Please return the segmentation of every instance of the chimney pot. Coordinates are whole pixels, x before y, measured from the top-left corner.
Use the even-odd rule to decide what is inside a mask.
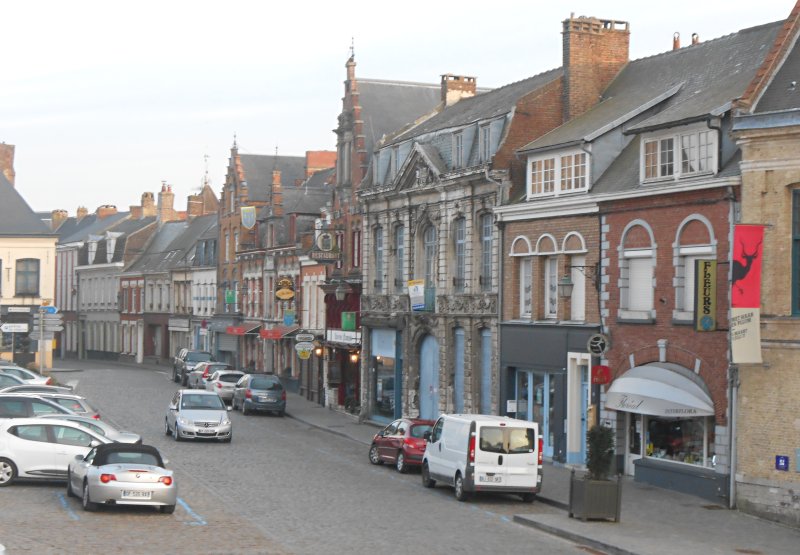
[[[15,152],[15,146],[2,143],[0,143],[0,171],[6,178],[13,187],[15,183],[14,156]]]
[[[700,41],[699,36],[697,33],[693,33],[692,36],[692,45],[696,45],[699,44]]]
[[[476,78],[474,77],[455,75],[450,73],[441,75],[441,100],[446,106],[450,106],[462,99],[475,96],[476,92]]]
[[[681,49],[680,48],[680,33],[676,31],[673,35],[673,50]]]

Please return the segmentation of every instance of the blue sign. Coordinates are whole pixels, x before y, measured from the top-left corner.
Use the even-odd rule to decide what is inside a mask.
[[[286,310],[284,314],[283,321],[284,325],[286,326],[290,326],[294,324],[295,322],[295,311],[293,310]]]
[[[59,311],[57,307],[48,305],[49,306],[44,306],[40,307],[40,310],[47,314],[55,314]]]
[[[789,470],[789,456],[776,456],[775,461],[775,466],[776,470],[787,471]]]

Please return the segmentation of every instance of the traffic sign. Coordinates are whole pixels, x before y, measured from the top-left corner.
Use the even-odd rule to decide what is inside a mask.
[[[0,331],[7,333],[22,333],[27,332],[29,328],[27,323],[15,323],[7,322],[0,325]]]
[[[315,336],[312,334],[303,333],[303,334],[298,333],[295,337],[296,342],[299,343],[310,342],[314,341]]]
[[[51,332],[44,332],[43,337],[38,331],[34,331],[28,335],[29,339],[37,341],[42,340],[53,340],[55,335]]]
[[[44,312],[46,314],[55,314],[58,312],[58,308],[55,306],[47,305],[45,306],[41,306],[39,310]]]

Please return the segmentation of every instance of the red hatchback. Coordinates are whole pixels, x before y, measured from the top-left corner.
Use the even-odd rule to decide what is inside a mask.
[[[385,462],[393,464],[399,472],[403,473],[407,471],[410,466],[420,466],[426,445],[424,434],[432,429],[435,421],[429,420],[402,418],[394,421],[374,436],[369,452],[369,459],[372,464],[381,464]]]

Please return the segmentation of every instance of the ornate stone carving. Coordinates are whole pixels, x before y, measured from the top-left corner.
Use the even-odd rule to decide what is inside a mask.
[[[487,315],[491,316],[496,315],[497,307],[497,296],[493,294],[483,294],[481,295],[452,295],[448,296],[444,295],[437,296],[437,304],[440,313],[453,314],[476,315]]]

